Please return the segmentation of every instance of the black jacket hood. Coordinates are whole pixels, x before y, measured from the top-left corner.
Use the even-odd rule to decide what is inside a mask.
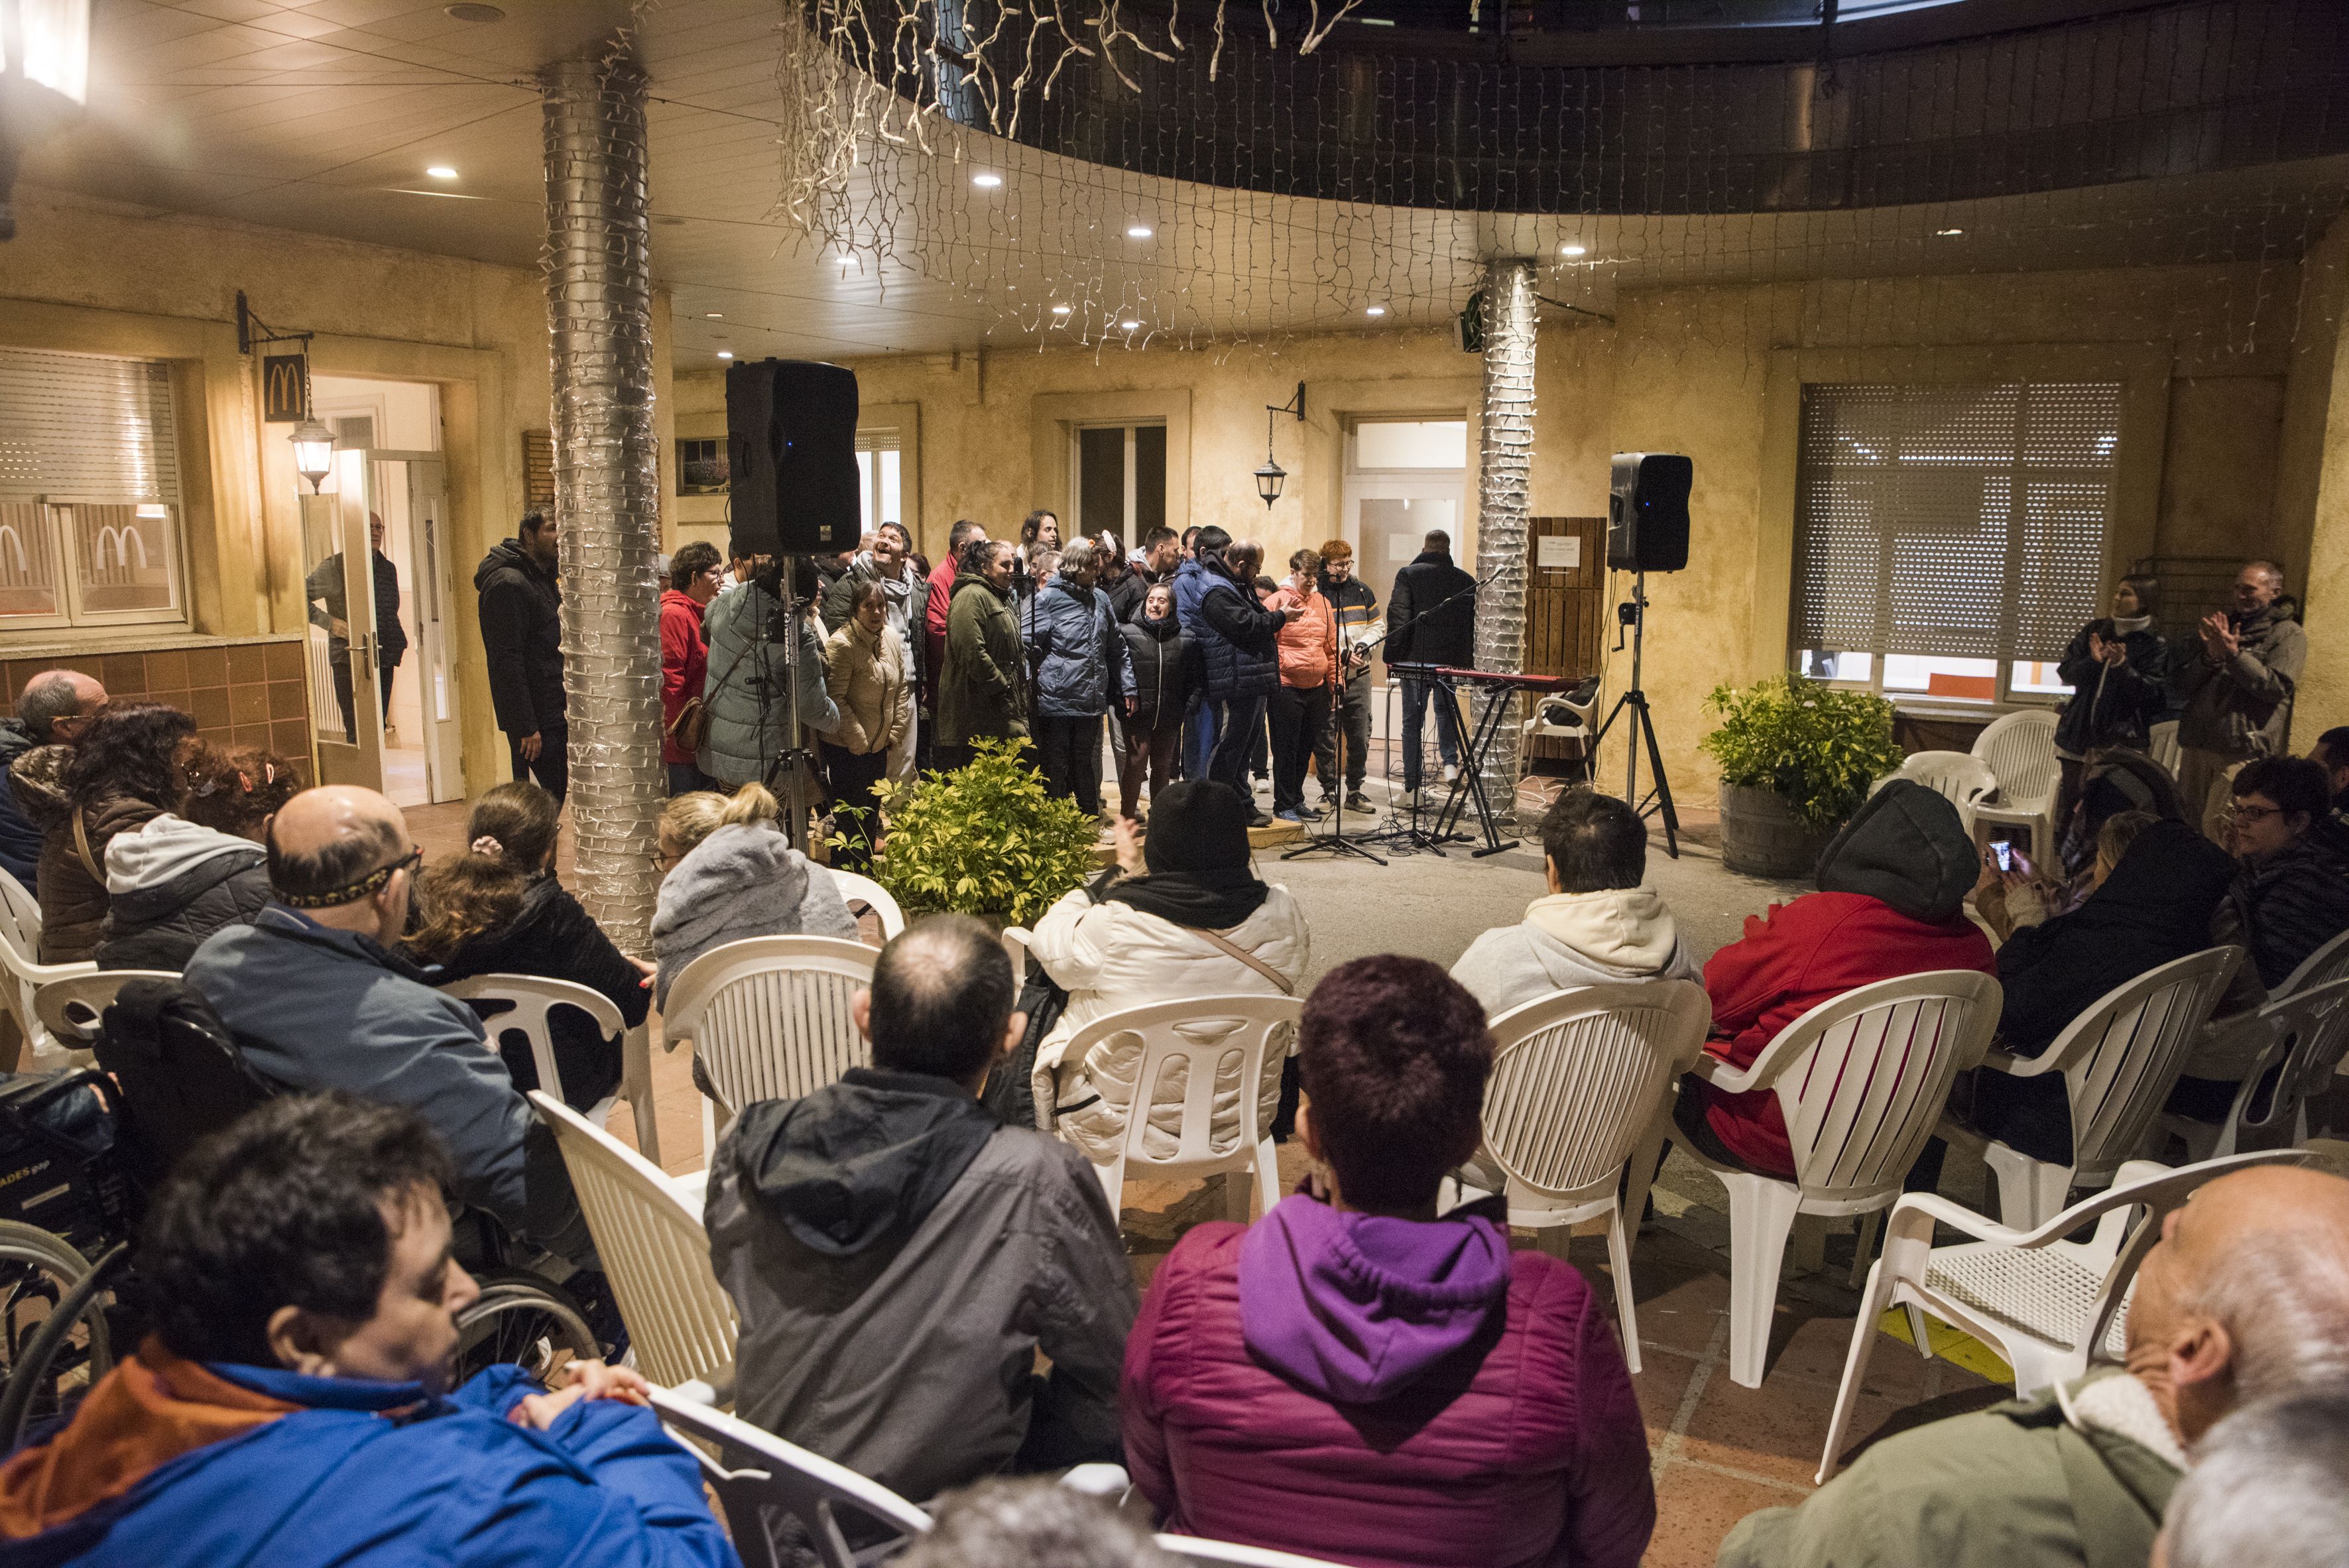
[[[477,592],[486,587],[490,580],[501,571],[512,570],[553,583],[553,575],[539,565],[523,547],[518,538],[502,539],[491,547],[477,568],[472,583]]]
[[[758,1102],[742,1111],[736,1145],[739,1176],[743,1185],[778,1213],[795,1239],[816,1252],[838,1257],[861,1253],[890,1235],[907,1236],[944,1198],[996,1130],[997,1122],[962,1086],[941,1078],[860,1068],[849,1069],[841,1081],[798,1100]]]
[[[1926,923],[1943,924],[1959,915],[1964,897],[1979,878],[1978,855],[1954,804],[1915,780],[1895,779],[1878,789],[1828,844],[1816,864],[1816,880],[1820,891],[1851,892],[1877,898],[1899,913]]]

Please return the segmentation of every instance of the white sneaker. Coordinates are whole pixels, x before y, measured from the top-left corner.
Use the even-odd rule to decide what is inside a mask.
[[[1444,782],[1449,784],[1456,781],[1459,776],[1459,770],[1456,765],[1449,764],[1444,764],[1442,769],[1442,776]]]

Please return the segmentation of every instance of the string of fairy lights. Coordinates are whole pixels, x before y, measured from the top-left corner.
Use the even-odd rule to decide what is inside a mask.
[[[2066,187],[2077,160],[2061,145],[2020,138],[2002,150],[2017,195],[1733,211],[1754,191],[1754,161],[1724,151],[1659,170],[1641,150],[1668,144],[1671,117],[1703,115],[1724,78],[1706,66],[1646,67],[1635,104],[1597,103],[1505,67],[1323,53],[1311,71],[1285,77],[1262,67],[1268,50],[1312,54],[1349,20],[1352,0],[1288,11],[1218,1],[1142,15],[1119,1],[778,0],[776,190],[770,222],[856,274],[940,284],[983,309],[998,343],[1089,347],[1277,348],[1299,335],[1448,329],[1495,255],[1536,259],[1546,320],[1568,322],[1669,308],[1746,341],[1922,341],[1970,310],[1997,306],[1996,281],[2023,271],[2111,268],[2102,296],[2158,316],[2190,294],[2191,353],[2242,355],[2291,341],[2302,308],[2330,301],[2298,286],[2298,258],[2349,193],[2342,159]],[[2025,60],[2005,73],[2005,120],[2044,125],[2061,88]],[[1447,92],[1488,105],[1467,145],[1438,150],[1425,108]],[[1105,154],[1072,157],[1023,141],[1050,118],[1057,144]],[[1212,87],[1188,115],[1165,110],[1169,90]],[[1704,285],[1799,284],[1705,298]],[[2236,38],[2240,55],[2284,40]]]

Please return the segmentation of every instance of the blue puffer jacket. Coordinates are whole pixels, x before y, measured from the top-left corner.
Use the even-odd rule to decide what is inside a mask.
[[[1176,569],[1171,584],[1175,603],[1175,618],[1186,632],[1193,632],[1200,624],[1198,618],[1199,603],[1211,581],[1201,563],[1195,560],[1185,560]]]
[[[1180,616],[1184,631],[1195,638],[1201,651],[1207,699],[1216,702],[1268,696],[1280,686],[1276,636],[1280,619],[1264,611],[1251,584],[1240,583],[1220,559],[1212,559],[1200,573],[1202,583],[1194,612]],[[1222,601],[1221,612],[1214,602]]]
[[[208,1363],[215,1376],[303,1408],[167,1460],[123,1493],[37,1535],[5,1543],[7,1562],[26,1564],[140,1564],[142,1568],[242,1568],[245,1565],[560,1563],[580,1568],[739,1568],[739,1560],[705,1501],[694,1458],[666,1434],[653,1410],[610,1400],[575,1402],[543,1433],[510,1423],[505,1413],[538,1387],[515,1366],[492,1367],[444,1398],[431,1398],[420,1385],[306,1377],[283,1369]]]
[[[1098,588],[1080,590],[1056,574],[1022,610],[1022,635],[1028,656],[1036,669],[1037,712],[1043,717],[1092,717],[1105,713],[1113,696],[1121,699],[1134,695],[1133,675],[1108,595]]]

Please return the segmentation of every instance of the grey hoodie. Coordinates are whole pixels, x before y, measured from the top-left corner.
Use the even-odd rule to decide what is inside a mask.
[[[181,971],[207,936],[226,925],[248,923],[271,900],[263,846],[165,813],[135,829],[116,834],[104,851],[109,905],[95,958],[101,968]]]
[[[731,824],[717,829],[669,872],[660,887],[652,929],[657,964],[655,1004],[663,1007],[676,977],[696,956],[722,944],[762,936],[805,934],[857,938],[858,930],[830,872],[790,848],[782,834],[771,824]]]
[[[1488,930],[1478,937],[1452,968],[1451,976],[1476,997],[1490,1017],[1559,990],[1587,985],[1654,980],[1702,981],[1702,967],[1679,939],[1672,916],[1657,891],[1645,886],[1550,895],[1533,901],[1519,924]]]

